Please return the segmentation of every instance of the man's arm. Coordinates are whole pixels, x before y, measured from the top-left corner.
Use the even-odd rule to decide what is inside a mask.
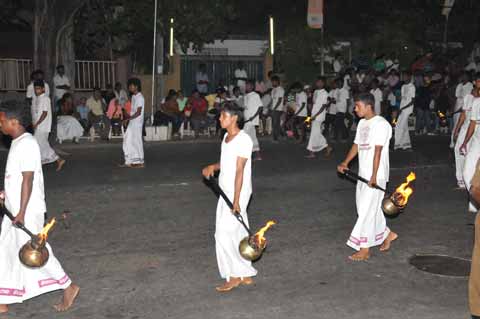
[[[475,131],[476,125],[476,121],[472,120],[471,119],[469,126],[464,140],[460,148],[460,150],[461,154],[465,154],[467,151],[466,147],[469,142]]]
[[[377,174],[380,163],[382,148],[383,150],[383,146],[379,145],[376,145],[375,147],[375,151],[374,155],[373,164],[372,176],[371,177],[368,185],[373,188],[376,184],[377,186]]]
[[[206,166],[202,171],[202,175],[207,179],[211,177],[215,174],[215,172],[220,170],[220,163],[216,163]]]
[[[237,157],[236,168],[235,180],[234,189],[233,212],[236,213],[240,213],[241,211],[240,205],[239,203],[240,195],[242,188],[243,184],[244,170],[246,163],[248,159],[246,158],[241,157]]]
[[[129,121],[130,120],[134,119],[140,116],[141,115],[142,107],[138,107],[135,113],[129,117]]]
[[[353,144],[346,157],[343,162],[338,165],[337,167],[337,171],[343,174],[345,171],[349,169],[348,166],[351,161],[358,155],[358,146],[357,144]]]
[[[33,124],[33,127],[34,129],[44,121],[48,114],[48,111],[43,111],[40,117],[37,122]]]
[[[20,209],[19,211],[13,222],[14,224],[19,223],[20,223],[24,224],[26,211],[30,197],[32,192],[34,172],[32,171],[28,171],[26,172],[22,172],[23,180],[22,178],[21,193]]]

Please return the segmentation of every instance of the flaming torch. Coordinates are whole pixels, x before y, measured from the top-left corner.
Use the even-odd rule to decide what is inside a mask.
[[[440,111],[437,111],[437,115],[439,119],[439,123],[441,127],[446,127],[448,124],[446,115]]]
[[[237,219],[247,232],[248,236],[244,237],[239,244],[239,251],[242,257],[247,260],[254,261],[260,258],[266,246],[266,239],[264,236],[265,232],[272,226],[277,223],[273,221],[268,221],[266,225],[260,229],[257,233],[253,234],[249,228],[244,221],[243,218],[239,212],[233,212],[236,219]],[[233,204],[225,193],[214,179],[215,178],[207,178],[206,180],[213,190],[221,196],[229,208],[233,210]]]
[[[399,214],[403,211],[405,207],[408,202],[409,197],[413,194],[413,190],[410,186],[410,183],[414,181],[416,177],[415,173],[411,172],[406,178],[406,182],[402,183],[392,194],[385,197],[382,202],[382,209],[385,214],[390,216]],[[349,170],[344,173],[346,176],[365,183],[367,184],[370,182],[357,174]],[[386,190],[377,185],[373,187],[388,194]]]
[[[265,232],[272,226],[277,223],[274,221],[268,221],[266,225],[260,229],[257,233],[252,236],[245,237],[239,244],[239,251],[242,257],[248,260],[253,261],[258,259],[262,254],[266,246],[266,239],[264,236]]]
[[[49,258],[49,253],[46,247],[46,243],[48,238],[48,234],[56,223],[56,219],[52,217],[52,220],[46,225],[38,235],[34,236],[20,249],[19,256],[21,262],[26,266],[32,268],[39,268],[45,265]]]

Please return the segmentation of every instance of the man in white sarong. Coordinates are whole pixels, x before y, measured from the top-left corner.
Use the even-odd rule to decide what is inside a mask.
[[[468,127],[465,138],[461,143],[460,149],[460,153],[465,155],[465,160],[463,174],[463,178],[467,191],[469,191],[471,185],[470,183],[475,171],[476,165],[480,157],[480,128],[479,130],[480,122],[480,97],[475,97],[472,103],[472,109]],[[475,96],[480,96],[480,75],[478,72],[475,78]],[[469,211],[473,213],[478,212],[474,204],[470,202],[469,207]]]
[[[10,304],[19,303],[42,294],[61,289],[64,289],[63,300],[55,306],[57,311],[65,311],[70,308],[79,292],[79,287],[73,284],[54,255],[49,244],[46,245],[50,255],[46,264],[39,268],[28,268],[22,264],[19,258],[19,250],[31,238],[13,224],[19,223],[23,224],[36,235],[43,229],[46,208],[41,158],[39,145],[35,139],[25,128],[31,122],[27,107],[23,102],[13,101],[6,101],[0,107],[0,119],[1,129],[4,134],[11,136],[13,140],[9,152],[6,166],[4,186],[5,188],[0,197],[6,208],[15,218],[13,222],[5,216],[2,222],[0,237],[0,313],[6,313]]]
[[[413,108],[414,100],[416,92],[414,84],[412,82],[412,77],[410,72],[405,72],[403,76],[405,84],[401,88],[401,100],[399,113],[397,121],[395,128],[395,140],[394,149],[409,150],[412,148],[409,131],[408,122],[409,117],[413,112]]]
[[[465,97],[471,93],[473,89],[473,85],[471,81],[470,82],[470,77],[468,73],[465,73],[461,75],[460,83],[457,85],[455,93],[456,101],[454,110],[453,115],[453,127],[456,127],[462,113],[463,113],[463,109]],[[454,128],[452,131],[450,148],[454,148],[455,143],[454,140],[455,132]]]
[[[244,102],[244,119],[245,119],[243,131],[250,137],[253,143],[253,151],[255,154],[254,160],[262,160],[260,152],[260,148],[256,133],[256,128],[259,124],[259,114],[262,112],[263,104],[259,95],[259,94],[254,91],[255,83],[251,80],[247,80],[246,87],[246,93],[243,100]]]
[[[326,139],[322,133],[322,125],[325,120],[326,114],[326,110],[328,107],[329,99],[329,95],[325,88],[325,78],[319,77],[316,82],[316,90],[314,91],[313,102],[313,106],[311,114],[311,131],[308,144],[307,149],[310,153],[306,157],[311,159],[316,158],[316,153],[321,151],[325,149],[325,156],[328,157],[332,154],[332,148],[328,144]]]
[[[144,167],[143,133],[144,115],[144,104],[145,106],[144,98],[141,92],[141,84],[140,80],[136,78],[133,78],[128,81],[128,88],[132,96],[130,116],[124,120],[128,120],[128,126],[123,139],[123,150],[125,159],[125,163],[120,167],[140,168]]]
[[[52,111],[50,98],[45,93],[45,85],[43,80],[38,80],[34,82],[35,97],[34,95],[31,108],[32,122],[34,131],[34,135],[40,147],[41,159],[42,164],[49,164],[55,162],[57,163],[57,171],[61,170],[66,161],[58,156],[49,143],[49,135],[51,131],[52,121]]]
[[[358,251],[348,258],[355,261],[364,261],[370,257],[370,248],[381,244],[380,251],[387,251],[390,247],[392,241],[398,238],[397,234],[393,232],[387,227],[386,222],[381,206],[384,196],[384,192],[372,187],[376,185],[385,188],[389,178],[389,145],[392,134],[391,125],[382,117],[375,114],[374,109],[375,101],[373,95],[369,93],[363,93],[355,98],[355,111],[361,119],[358,125],[353,146],[342,163],[336,169],[341,173],[347,172],[349,163],[358,155],[359,169],[358,175],[370,181],[368,185],[362,182],[357,182],[356,195],[356,202],[358,218],[351,234],[347,242],[348,246]]]
[[[460,113],[460,117],[453,131],[454,151],[456,172],[457,186],[458,189],[466,189],[465,183],[463,178],[463,174],[465,162],[465,155],[460,152],[460,148],[462,144],[465,139],[468,128],[470,124],[473,102],[479,96],[474,96],[473,94],[477,95],[477,91],[473,90],[468,94],[464,97],[464,101],[462,104],[462,113]],[[466,147],[468,150],[471,140],[470,140]]]
[[[243,258],[239,252],[239,242],[249,234],[236,219],[233,213],[240,213],[244,221],[248,225],[247,207],[252,193],[251,168],[251,160],[253,144],[249,136],[239,128],[238,124],[242,117],[242,110],[233,103],[227,103],[223,109],[220,118],[221,127],[227,130],[222,143],[220,162],[203,168],[202,174],[207,178],[212,178],[215,172],[220,170],[219,185],[232,202],[234,207],[232,211],[221,197],[218,202],[216,216],[216,230],[215,234],[217,259],[220,275],[227,281],[216,289],[220,292],[229,291],[241,285],[253,285],[252,277],[258,273],[252,266],[251,262]]]

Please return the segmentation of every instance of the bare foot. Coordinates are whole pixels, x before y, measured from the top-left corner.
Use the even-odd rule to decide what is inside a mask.
[[[216,287],[217,292],[228,292],[232,290],[242,284],[242,280],[239,278],[232,278],[234,277],[230,278],[230,281],[225,282],[223,285]]]
[[[80,290],[81,289],[77,286],[73,284],[72,284],[64,290],[64,294],[61,303],[54,305],[54,308],[59,312],[64,312],[68,310],[73,304]]]
[[[254,282],[252,278],[250,277],[245,277],[241,282],[242,285],[248,285],[246,286],[253,285],[254,283]]]
[[[333,148],[329,146],[328,146],[325,152],[325,157],[328,158],[332,155],[333,151]]]
[[[305,156],[305,158],[310,159],[315,159],[316,157],[314,153],[313,152],[309,153],[309,154]]]
[[[349,257],[350,260],[355,261],[364,261],[368,260],[370,256],[369,249],[367,248],[361,248],[360,251],[357,252],[350,256]]]
[[[61,170],[66,162],[64,159],[58,159],[57,162],[57,168],[56,170],[57,172]]]
[[[130,168],[143,168],[146,166],[143,164],[134,164],[130,165]]]
[[[4,314],[8,312],[8,310],[9,310],[7,305],[0,305],[0,314]]]
[[[397,234],[392,231],[391,230],[389,234],[380,247],[380,251],[385,252],[389,250],[391,246],[391,243],[398,238],[398,234]]]

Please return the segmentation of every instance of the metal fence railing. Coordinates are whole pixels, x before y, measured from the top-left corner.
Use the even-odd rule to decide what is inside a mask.
[[[0,59],[0,90],[5,91],[25,91],[27,87],[30,82],[30,75],[32,71],[32,61],[29,59]]]
[[[117,62],[113,61],[98,61],[76,60],[74,71],[74,90],[79,91],[87,91],[97,87],[105,90],[108,83],[114,85],[117,79]],[[30,78],[33,66],[31,59],[20,59],[6,58],[0,60],[0,91],[25,91],[31,80]]]
[[[117,62],[113,61],[98,61],[76,60],[75,63],[75,89],[80,91],[85,90],[91,90],[98,87],[104,90],[108,84],[114,85],[116,80],[117,69]]]

